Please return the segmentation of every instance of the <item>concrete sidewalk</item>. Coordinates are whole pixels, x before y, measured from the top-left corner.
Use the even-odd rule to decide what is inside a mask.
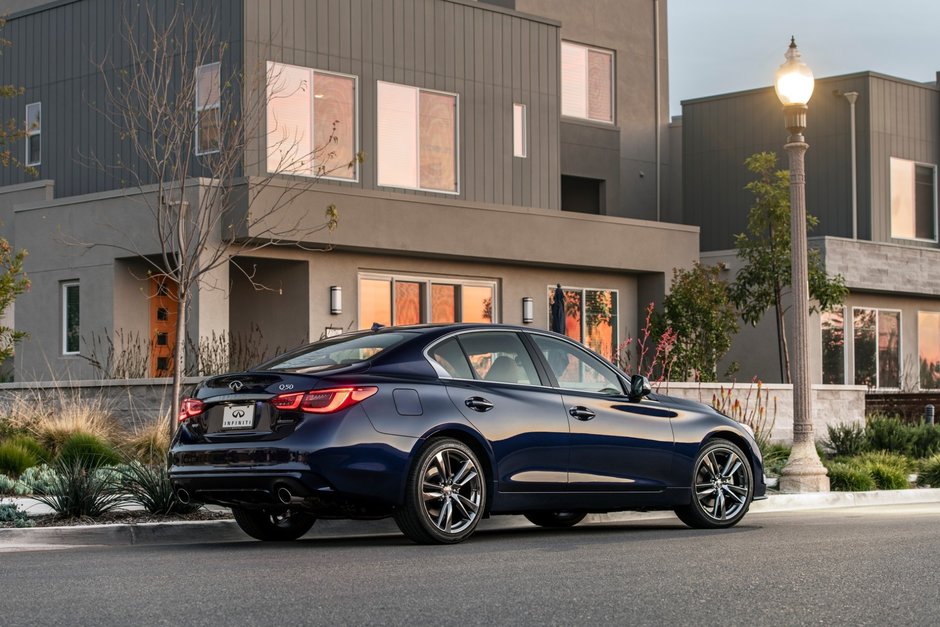
[[[140,544],[180,544],[251,541],[232,520],[184,522],[113,524],[13,529],[9,528],[0,529],[0,551],[59,549],[77,546],[124,546]],[[752,503],[750,514],[816,509],[940,503],[940,489],[911,489],[898,491],[842,492],[772,495],[765,500]],[[401,534],[391,519],[370,521],[320,520],[305,537],[310,538],[334,538]],[[672,512],[618,512],[607,514],[592,514],[581,524],[606,524],[660,520],[676,520]],[[497,530],[532,526],[523,516],[497,516],[480,522],[479,530]]]

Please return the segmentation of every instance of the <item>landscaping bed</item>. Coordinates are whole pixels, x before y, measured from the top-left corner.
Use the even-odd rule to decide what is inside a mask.
[[[5,520],[3,511],[11,507],[16,507],[11,504],[1,504],[0,509],[0,528],[45,527],[79,526],[88,525],[158,523],[200,521],[223,520],[232,519],[231,511],[211,510],[204,508],[185,514],[153,514],[145,510],[119,511],[111,511],[96,517],[64,517],[54,514],[43,514],[36,516],[30,516],[21,508],[15,508],[22,515],[13,520],[13,513],[10,520]]]

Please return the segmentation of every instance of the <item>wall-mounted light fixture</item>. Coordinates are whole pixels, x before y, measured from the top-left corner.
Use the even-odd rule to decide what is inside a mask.
[[[532,297],[524,297],[522,300],[522,315],[523,323],[529,324],[534,322],[534,301]]]
[[[341,286],[330,286],[330,313],[333,315],[338,315],[342,313],[342,290]]]

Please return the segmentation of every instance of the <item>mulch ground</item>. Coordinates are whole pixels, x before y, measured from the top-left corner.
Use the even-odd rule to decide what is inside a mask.
[[[145,511],[122,511],[110,512],[94,518],[85,517],[81,518],[63,518],[53,514],[31,517],[35,527],[73,526],[100,524],[117,524],[140,523],[196,521],[232,519],[230,511],[211,511],[203,508],[188,514],[155,515]],[[0,522],[0,527],[12,527],[13,523]]]

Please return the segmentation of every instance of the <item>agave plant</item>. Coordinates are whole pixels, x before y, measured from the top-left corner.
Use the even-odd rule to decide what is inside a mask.
[[[152,514],[166,515],[171,514],[185,514],[195,511],[200,505],[186,504],[179,500],[174,491],[165,465],[146,465],[135,461],[119,469],[121,489],[129,495],[131,499],[139,504]]]
[[[54,473],[47,485],[43,486],[34,496],[38,501],[48,506],[60,517],[74,518],[97,517],[129,502],[128,497],[121,491],[118,471],[112,468],[93,468],[91,461],[78,458],[57,460],[52,466]]]

